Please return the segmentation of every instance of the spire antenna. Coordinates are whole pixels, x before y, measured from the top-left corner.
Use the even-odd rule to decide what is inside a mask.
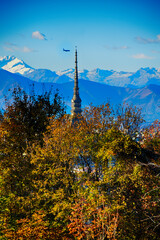
[[[79,114],[80,117],[81,115],[81,111],[82,113],[81,106],[81,99],[79,95],[78,79],[78,68],[77,53],[77,47],[75,47],[75,69],[74,84],[74,90],[73,97],[71,101],[72,105],[71,114],[72,123],[75,122]]]

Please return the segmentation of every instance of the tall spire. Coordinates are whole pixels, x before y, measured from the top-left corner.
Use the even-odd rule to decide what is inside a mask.
[[[78,68],[77,64],[78,66],[77,57],[77,47],[75,50],[75,70],[74,85],[74,92],[73,97],[71,101],[72,105],[71,115],[72,119],[72,123],[74,118],[75,119],[78,116],[76,115],[81,115],[82,110],[81,109],[81,99],[79,95],[78,79]]]

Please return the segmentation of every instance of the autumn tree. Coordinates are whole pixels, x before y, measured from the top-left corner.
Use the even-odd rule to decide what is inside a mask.
[[[85,181],[82,185],[81,183],[78,187],[77,195],[75,201],[71,207],[71,212],[69,218],[70,222],[68,225],[69,232],[77,239],[95,239],[99,240],[108,239],[116,239],[116,233],[117,231],[119,214],[118,213],[118,205],[113,202],[111,206],[108,198],[108,194],[100,188],[100,182]]]
[[[143,146],[149,150],[154,152],[158,154],[160,154],[160,121],[157,120],[153,122],[154,123],[144,129],[143,134]]]
[[[29,96],[23,91],[19,88],[13,90],[13,101],[11,104],[7,104],[7,106],[1,118],[0,127],[0,174],[2,181],[1,201],[2,201],[5,211],[4,209],[6,215],[10,216],[10,222],[14,223],[14,218],[20,218],[25,215],[27,209],[29,204],[25,207],[23,200],[29,201],[28,196],[32,190],[32,178],[31,174],[32,170],[32,165],[30,161],[30,152],[26,149],[35,142],[37,142],[41,145],[43,145],[43,134],[46,130],[48,124],[49,126],[49,119],[52,115],[56,118],[60,118],[64,115],[65,109],[64,105],[58,93],[55,93],[53,101],[50,93],[37,96]]]
[[[134,162],[136,161],[135,157],[139,152],[139,144],[132,140],[131,136],[127,135],[120,131],[117,123],[117,119],[113,116],[113,111],[109,104],[104,105],[106,106],[93,107],[93,106],[84,110],[83,119],[77,124],[74,127],[66,115],[61,120],[53,118],[51,121],[44,138],[44,144],[42,147],[39,145],[33,147],[32,162],[34,166],[34,184],[35,188],[34,197],[34,206],[40,207],[46,210],[46,214],[51,218],[52,225],[56,227],[61,225],[67,232],[68,217],[71,213],[72,207],[72,203],[78,199],[77,191],[79,194],[78,185],[83,185],[86,181],[97,182],[101,182],[105,173],[109,166],[108,162],[112,156],[113,157],[122,162],[123,158],[127,158],[126,163]],[[92,211],[96,211],[97,205],[92,208]],[[96,222],[99,217],[97,212]],[[116,211],[112,213],[116,215]],[[108,212],[109,216],[112,214]]]
[[[97,107],[90,106],[83,110],[83,116],[78,123],[73,125],[70,120],[68,114],[60,118],[52,116],[46,129],[43,135],[43,142],[34,136],[31,144],[27,144],[22,153],[23,159],[29,159],[30,169],[28,173],[24,171],[28,184],[23,180],[20,191],[26,189],[26,196],[24,191],[20,194],[7,190],[13,194],[7,195],[4,187],[1,188],[1,200],[4,208],[1,208],[1,220],[4,224],[2,231],[4,236],[9,239],[10,235],[25,239],[29,231],[28,240],[33,235],[35,239],[53,239],[75,239],[95,239],[99,240],[106,239],[157,239],[159,228],[159,218],[157,213],[160,211],[159,197],[159,175],[153,171],[148,167],[148,163],[154,161],[153,155],[150,157],[146,151],[147,147],[142,135],[138,139],[138,135],[142,121],[141,113],[137,108],[128,106],[117,111],[108,103]],[[20,169],[25,169],[15,161],[13,170]],[[3,130],[0,134],[4,140],[9,132]],[[5,186],[7,179],[2,176],[0,185]],[[39,229],[39,234],[36,235],[36,229]],[[16,171],[14,176],[20,177]],[[3,167],[3,173],[7,170]],[[13,189],[18,186],[16,184]],[[51,234],[56,233],[56,236]]]

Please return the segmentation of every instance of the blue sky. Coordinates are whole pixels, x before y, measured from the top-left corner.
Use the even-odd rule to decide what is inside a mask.
[[[29,65],[35,68],[46,68],[56,71],[70,68],[74,68],[74,50],[76,45],[78,48],[78,62],[80,70],[85,69],[91,70],[97,68],[121,71],[135,71],[142,67],[153,67],[160,68],[160,16],[159,12],[160,6],[160,1],[150,0],[91,0],[78,0],[42,0],[0,0],[0,56],[13,55],[23,60]],[[69,53],[63,52],[63,48],[70,49]]]

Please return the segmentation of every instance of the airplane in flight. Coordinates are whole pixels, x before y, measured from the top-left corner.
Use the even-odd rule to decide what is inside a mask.
[[[63,51],[68,52],[69,52],[71,51],[63,48]]]

